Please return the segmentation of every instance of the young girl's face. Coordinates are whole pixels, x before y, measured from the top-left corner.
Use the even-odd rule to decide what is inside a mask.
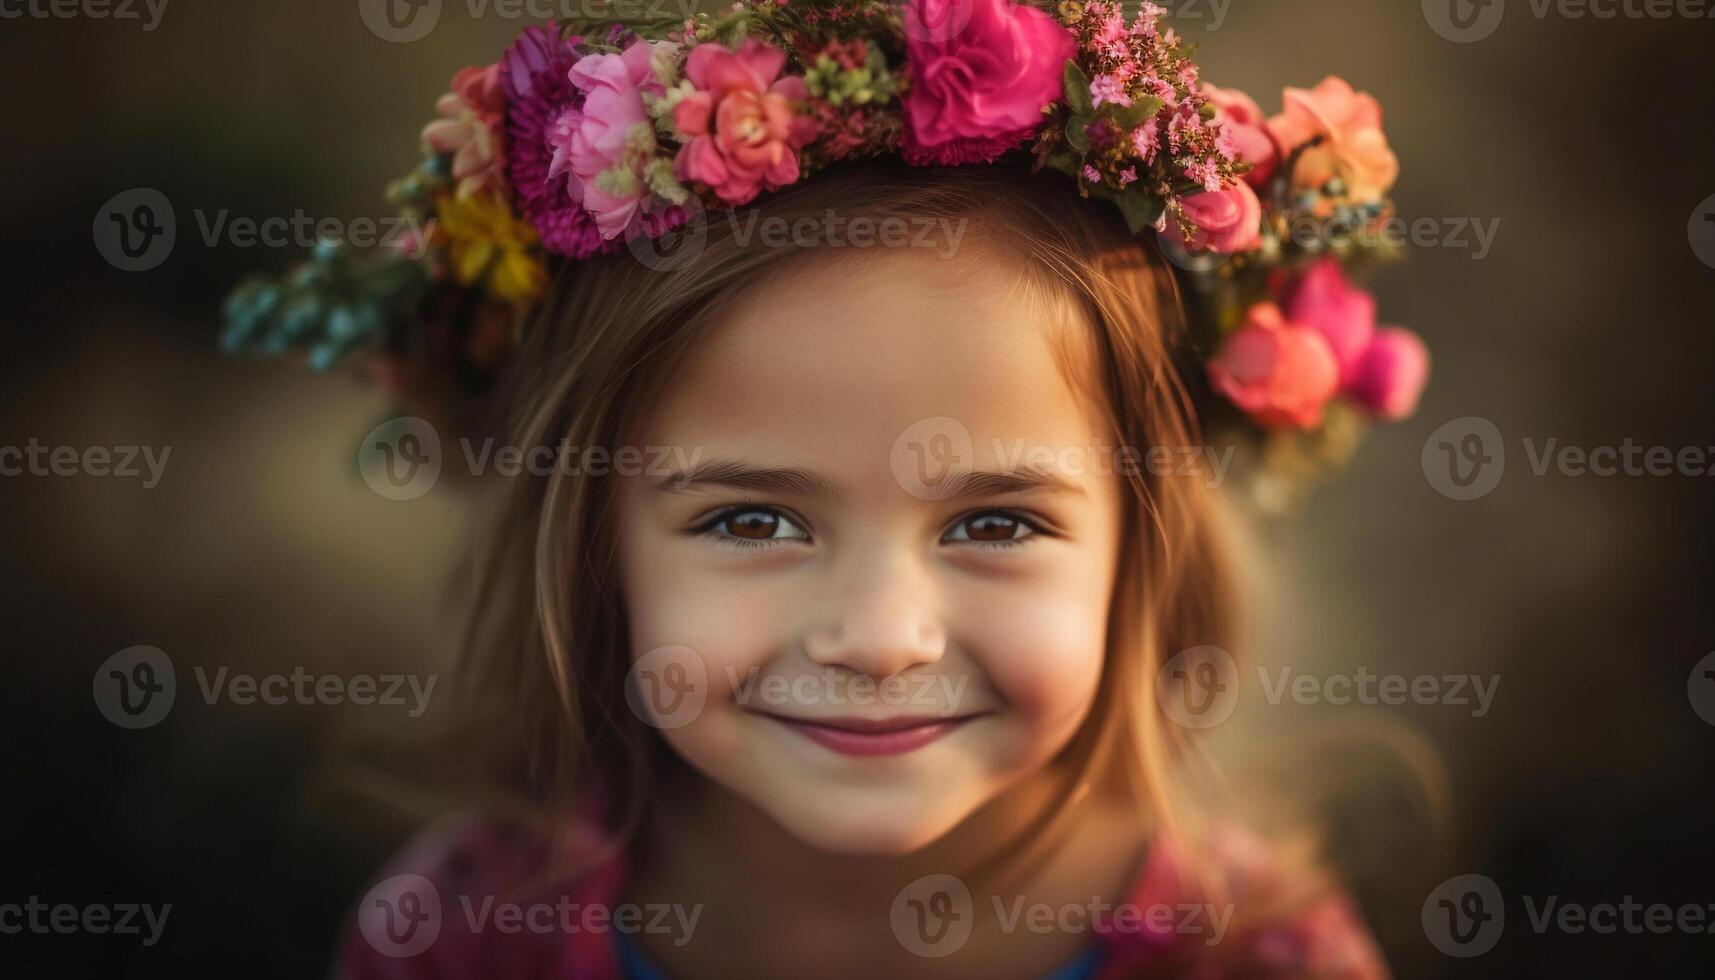
[[[1088,326],[1025,301],[1016,266],[968,247],[957,263],[881,249],[854,262],[817,258],[757,286],[700,341],[637,434],[647,461],[669,446],[672,473],[622,477],[617,507],[623,586],[633,660],[634,705],[691,765],[820,849],[852,854],[903,854],[936,841],[983,805],[1045,767],[1090,713],[1101,675],[1121,527],[1122,477],[1115,474],[1112,440],[1084,379],[1097,376]]]

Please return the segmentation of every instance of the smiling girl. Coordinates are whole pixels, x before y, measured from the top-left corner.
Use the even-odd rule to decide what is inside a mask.
[[[600,40],[532,28],[495,67],[462,72],[428,136],[436,241],[454,285],[528,316],[504,395],[516,447],[601,446],[614,459],[679,461],[509,480],[488,543],[461,680],[510,807],[425,836],[363,900],[341,970],[366,977],[1380,977],[1384,970],[1352,907],[1322,874],[1248,833],[1200,794],[1192,731],[1172,703],[1196,677],[1175,655],[1233,644],[1234,597],[1209,474],[1138,462],[1203,446],[1191,395],[1216,395],[1267,431],[1314,430],[1335,400],[1384,418],[1409,414],[1424,375],[1422,345],[1403,331],[1374,329],[1374,308],[1324,255],[1304,255],[1276,232],[1304,214],[1377,220],[1393,168],[1373,101],[1332,78],[1266,122],[1248,98],[1202,85],[1152,4],[1130,22],[1106,5],[977,3],[793,3],[744,6],[663,37],[613,29]],[[959,229],[929,246],[850,234],[863,224]]]

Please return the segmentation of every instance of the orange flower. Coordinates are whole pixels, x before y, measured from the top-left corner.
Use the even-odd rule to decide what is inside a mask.
[[[1332,75],[1311,90],[1288,88],[1283,93],[1284,112],[1269,119],[1267,126],[1285,156],[1319,136],[1324,141],[1302,154],[1292,175],[1294,186],[1322,191],[1329,180],[1338,177],[1345,183],[1344,193],[1337,195],[1360,203],[1383,200],[1397,179],[1400,167],[1382,129],[1382,113],[1378,102],[1370,94],[1355,92],[1349,83]]]

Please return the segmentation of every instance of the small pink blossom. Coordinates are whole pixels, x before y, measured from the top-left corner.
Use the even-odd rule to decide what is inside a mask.
[[[1043,10],[1005,0],[909,0],[905,17],[922,26],[949,22],[951,4],[967,5],[969,18],[963,29],[945,37],[924,31],[907,32],[907,73],[912,85],[903,100],[905,124],[901,150],[910,165],[950,165],[990,161],[1022,143],[1041,125],[1044,108],[1063,98],[1063,69],[1076,52],[1076,38]]]
[[[1099,106],[1105,103],[1111,103],[1123,106],[1130,106],[1133,100],[1125,91],[1122,82],[1112,74],[1100,74],[1091,82],[1090,89],[1093,106]]]
[[[1128,166],[1121,171],[1119,175],[1120,184],[1122,188],[1129,185],[1137,180],[1137,172],[1135,166]]]
[[[1250,309],[1242,326],[1231,336],[1207,367],[1212,386],[1264,428],[1309,428],[1320,424],[1325,408],[1338,390],[1338,366],[1322,335],[1314,329],[1290,321],[1274,303],[1260,303]]]
[[[1152,162],[1160,146],[1160,125],[1158,119],[1152,118],[1132,130],[1132,142],[1135,152],[1146,164]]]
[[[1102,177],[1100,173],[1094,166],[1086,164],[1082,172],[1085,180],[1093,184],[1101,183]]]
[[[800,175],[798,151],[816,135],[816,121],[797,112],[797,107],[809,98],[805,82],[800,76],[779,77],[786,60],[785,52],[752,37],[736,53],[712,42],[694,46],[687,61],[686,76],[696,89],[680,101],[674,110],[674,124],[689,140],[675,159],[675,173],[682,179],[704,182],[725,202],[736,206],[748,203],[764,190],[772,190],[796,182]]]
[[[1201,160],[1187,167],[1185,172],[1187,177],[1201,185],[1206,192],[1212,192],[1219,191],[1224,184],[1217,164],[1212,160]]]

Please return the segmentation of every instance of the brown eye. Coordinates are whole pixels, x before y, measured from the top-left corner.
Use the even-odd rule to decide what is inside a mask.
[[[969,542],[979,544],[1005,544],[1024,541],[1035,534],[1035,528],[1021,519],[1002,512],[987,512],[962,519],[949,532],[945,540]]]
[[[807,540],[809,536],[788,516],[774,509],[763,507],[740,507],[726,511],[704,526],[703,531],[728,543],[739,544],[762,544],[794,539]]]
[[[777,515],[763,511],[748,511],[725,518],[725,522],[728,532],[735,537],[757,540],[773,538],[782,522]]]

